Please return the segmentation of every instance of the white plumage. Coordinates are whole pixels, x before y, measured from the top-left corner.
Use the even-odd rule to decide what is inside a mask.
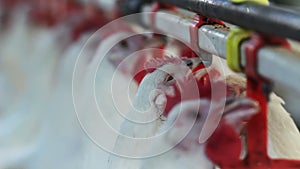
[[[139,169],[178,169],[182,168],[193,169],[213,169],[215,166],[208,157],[205,151],[207,142],[203,143],[199,143],[200,134],[208,131],[202,126],[207,125],[218,125],[213,117],[220,117],[224,113],[223,120],[234,128],[235,127],[237,134],[242,130],[243,120],[252,116],[257,112],[257,105],[253,102],[247,99],[237,99],[232,102],[223,109],[224,103],[223,101],[217,102],[203,99],[201,100],[194,100],[181,102],[173,108],[166,122],[160,130],[164,131],[168,129],[162,138],[153,146],[151,151],[155,152],[166,147],[173,147],[170,150],[159,155],[145,160]],[[218,144],[223,144],[221,140]],[[205,121],[210,120],[208,123]],[[223,123],[221,123],[221,128]]]
[[[52,78],[54,71],[56,62],[59,57],[60,47],[57,41],[57,37],[58,33],[54,30],[30,26],[26,16],[26,9],[19,9],[14,15],[11,25],[1,35],[1,65],[3,72],[7,77],[6,82],[13,88],[13,92],[8,94],[1,93],[2,99],[7,101],[7,105],[1,107],[1,116],[0,137],[1,139],[0,168],[25,168],[39,162],[32,160],[40,149],[42,133],[42,129],[46,125],[42,123],[48,112],[52,113],[45,108],[49,102],[49,97],[52,90]]]
[[[269,150],[269,155],[274,158],[300,159],[300,134],[298,129],[294,121],[284,107],[284,101],[273,92],[270,97],[270,101],[268,107],[268,134],[269,140],[268,144]]]
[[[271,158],[281,158],[300,159],[300,142],[296,140],[300,140],[300,134],[298,129],[294,121],[284,107],[284,101],[278,96],[274,93],[271,93],[270,97],[270,101],[268,105],[268,136],[269,140],[268,145],[268,152]],[[245,79],[236,75],[231,75],[226,78],[228,85],[234,86],[241,89],[242,94],[245,95],[246,83]]]
[[[83,72],[77,72],[82,76],[75,77],[74,86],[75,106],[79,120],[88,137],[85,143],[84,168],[105,168],[110,154],[106,151],[112,150],[118,134],[114,131],[118,131],[123,120],[122,114],[125,114],[130,109],[132,97],[136,91],[137,87],[136,83],[132,81],[131,69],[133,69],[136,60],[130,59],[125,64],[123,60],[134,52],[148,45],[149,41],[147,38],[141,35],[123,39],[134,32],[119,31],[100,42],[100,45],[88,65],[80,70]],[[116,69],[122,63],[125,69]],[[95,83],[95,91],[93,86]],[[123,42],[119,43],[120,39]]]
[[[199,136],[206,116],[209,108],[209,100],[194,100],[180,103],[174,107],[170,113],[168,118],[165,124],[161,127],[160,132],[167,130],[157,143],[151,146],[151,151],[154,153],[160,150],[164,150],[168,147],[173,148],[166,152],[162,152],[158,155],[144,160],[139,168],[140,169],[181,169],[179,168],[196,169],[200,168],[203,169],[213,169],[214,165],[207,157],[205,154],[205,146],[198,143]],[[197,119],[198,113],[200,118]]]
[[[149,74],[147,74],[140,85],[134,100],[132,109],[127,113],[127,120],[125,120],[121,126],[120,130],[120,134],[115,145],[114,152],[121,156],[134,157],[138,157],[145,156],[150,142],[141,140],[138,138],[148,138],[154,136],[159,128],[163,122],[162,116],[165,104],[166,104],[166,95],[172,93],[173,87],[172,85],[175,83],[175,79],[178,81],[184,81],[188,76],[190,72],[188,68],[181,61],[176,63],[168,63],[160,68]],[[112,157],[109,163],[109,167],[112,169],[123,168],[133,169],[139,167],[139,161],[137,160],[129,159],[121,157]],[[170,75],[174,76],[172,79]]]

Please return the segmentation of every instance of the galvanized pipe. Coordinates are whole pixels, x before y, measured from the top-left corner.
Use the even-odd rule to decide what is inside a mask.
[[[216,18],[229,23],[242,27],[246,29],[254,30],[258,32],[274,36],[288,38],[300,41],[300,13],[282,8],[274,6],[267,6],[258,4],[253,2],[249,2],[241,4],[234,4],[226,0],[155,0],[155,1],[176,6],[208,17]]]
[[[259,51],[258,56],[259,58],[258,71],[260,75],[267,78],[284,85],[285,87],[289,88],[294,91],[300,93],[300,53],[299,53],[285,49],[286,48],[266,46]],[[189,28],[192,24],[192,20],[177,14],[167,11],[162,11],[155,14],[156,21],[155,27],[163,33],[171,35],[187,43],[190,43],[190,39]],[[200,28],[198,32],[199,43],[199,47],[203,50],[226,59],[226,40],[229,33],[229,29],[215,26],[211,25],[205,25]],[[150,26],[150,20],[148,17],[151,15],[142,15],[146,18],[143,19],[146,25]],[[244,45],[241,46],[242,60],[245,58]],[[246,63],[243,61],[243,65]]]

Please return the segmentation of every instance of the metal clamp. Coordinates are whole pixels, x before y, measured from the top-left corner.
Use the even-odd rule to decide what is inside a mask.
[[[230,32],[226,41],[226,55],[227,63],[230,69],[236,72],[241,72],[242,70],[240,59],[240,46],[242,42],[250,37],[251,33],[250,31],[244,30],[240,28],[232,28],[230,31]]]
[[[216,24],[224,26],[226,25],[221,21],[213,18],[210,18],[196,14],[194,17],[193,22],[193,23],[190,27],[190,39],[191,47],[192,49],[197,51],[198,53],[200,50],[199,45],[199,41],[198,32],[200,27],[204,25],[212,25]]]
[[[257,60],[258,60],[257,56],[258,50],[262,47],[267,44],[274,45],[283,46],[289,49],[291,48],[291,47],[287,40],[274,37],[260,35],[256,33],[253,33],[249,42],[246,46],[245,53],[246,51],[246,60],[245,73],[247,76],[248,77],[254,79],[263,78],[258,74],[257,69]]]

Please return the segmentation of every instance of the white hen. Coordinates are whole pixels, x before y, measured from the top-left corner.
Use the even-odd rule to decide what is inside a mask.
[[[125,113],[129,110],[131,100],[130,96],[136,92],[136,83],[132,82],[132,77],[130,69],[134,68],[135,60],[131,58],[125,67],[130,70],[117,70],[116,67],[127,57],[134,52],[144,48],[150,44],[152,40],[140,35],[127,38],[126,37],[134,33],[127,30],[123,30],[116,29],[120,31],[109,36],[101,41],[99,46],[94,55],[90,59],[89,63],[77,63],[77,68],[75,72],[73,87],[73,91],[76,111],[80,122],[83,128],[91,140],[86,139],[85,146],[84,168],[105,168],[109,155],[110,154],[102,149],[108,150],[113,148],[117,135],[113,130],[117,131],[124,118],[118,112]],[[80,57],[78,61],[82,61],[88,51],[84,50]],[[95,85],[95,89],[94,91],[93,85]],[[132,88],[128,89],[129,85]]]
[[[228,105],[227,104],[224,110],[224,102],[213,102],[204,99],[202,100],[195,100],[183,102],[173,108],[164,126],[160,129],[164,131],[164,130],[168,129],[164,135],[158,143],[152,147],[151,151],[155,152],[158,150],[168,147],[172,148],[172,149],[157,156],[146,160],[141,166],[140,169],[178,169],[182,168],[193,169],[213,169],[214,165],[210,160],[206,154],[206,145],[210,140],[204,143],[199,142],[200,133],[205,132],[203,125],[218,125],[215,117],[220,117],[224,113],[225,116],[223,118],[236,132],[240,132],[243,121],[249,118],[257,112],[257,105],[253,102],[247,99],[238,99]],[[219,128],[222,130],[223,123],[219,123]],[[216,144],[224,144],[224,142],[220,141]],[[209,124],[204,121],[210,120]],[[207,118],[209,114],[210,118]],[[221,154],[223,152],[217,152]]]
[[[41,134],[41,130],[44,126],[42,122],[48,112],[45,108],[49,102],[48,98],[51,92],[52,78],[55,67],[55,63],[59,56],[60,48],[57,38],[58,33],[54,30],[40,28],[29,25],[27,21],[26,10],[21,9],[14,13],[12,27],[1,34],[1,65],[3,72],[9,79],[10,84],[14,87],[15,91],[11,95],[5,96],[7,100],[14,100],[5,107],[1,107],[2,109],[0,120],[1,121],[0,132],[1,143],[0,149],[2,150],[0,154],[0,168],[27,168],[28,166],[39,162],[32,159],[39,150]],[[12,99],[11,96],[17,96]]]
[[[172,85],[173,86],[175,82],[185,82],[190,76],[190,70],[180,59],[170,59],[170,63],[166,60],[155,63],[159,65],[163,63],[168,63],[151,73],[147,74],[140,85],[134,100],[132,109],[128,112],[125,120],[121,126],[120,130],[120,134],[115,145],[114,152],[119,155],[129,157],[138,157],[145,156],[148,148],[147,142],[142,141],[145,138],[153,137],[163,122],[162,116],[166,103],[166,96],[174,93]],[[137,160],[120,157],[112,157],[109,163],[109,168],[114,169],[136,169],[139,165],[139,161]],[[144,138],[141,141],[140,138]]]

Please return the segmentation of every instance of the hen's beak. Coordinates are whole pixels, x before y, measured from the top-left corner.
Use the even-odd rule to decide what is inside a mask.
[[[205,68],[205,66],[201,59],[197,57],[198,58],[194,58],[182,59],[186,65],[187,66],[193,71],[191,72],[195,72],[201,69]]]

